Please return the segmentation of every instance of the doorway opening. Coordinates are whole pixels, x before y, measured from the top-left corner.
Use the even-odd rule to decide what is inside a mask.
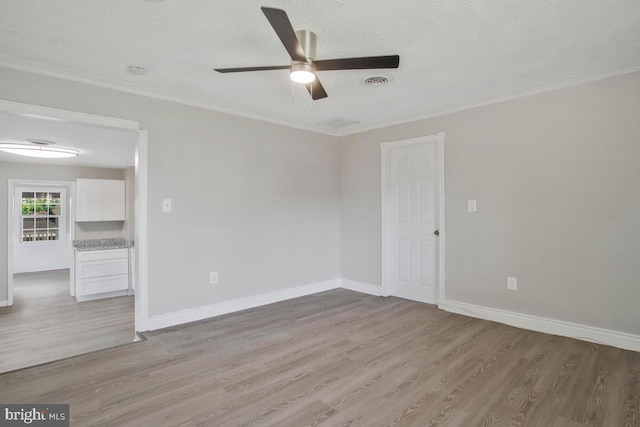
[[[7,273],[6,288],[0,279],[0,335],[3,339],[5,351],[22,346],[23,360],[16,364],[3,357],[0,372],[12,370],[137,340],[136,331],[142,331],[148,321],[146,192],[147,188],[147,132],[139,129],[138,122],[23,104],[0,100],[0,119],[9,117],[11,123],[28,124],[31,132],[49,132],[69,145],[74,139],[83,141],[78,163],[58,164],[2,157],[3,166],[0,178],[7,182],[7,242]],[[132,249],[127,246],[118,262],[122,264],[126,290],[108,297],[78,299],[75,266],[77,260],[72,243],[80,241],[111,239],[135,243]],[[78,180],[126,182],[127,206],[126,218],[104,218],[98,222],[76,222],[77,199],[76,184]],[[130,145],[130,156],[125,164],[115,160],[119,145],[115,143],[119,135],[126,135],[126,143]],[[18,127],[3,126],[3,132],[11,132],[18,133]],[[48,335],[53,337],[51,344],[41,338]],[[29,348],[29,340],[40,343]],[[98,158],[105,163],[93,163]],[[97,281],[86,280],[94,285]],[[31,327],[24,329],[29,322]]]

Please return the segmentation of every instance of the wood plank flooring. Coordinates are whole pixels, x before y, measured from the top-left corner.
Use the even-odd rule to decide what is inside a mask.
[[[148,341],[96,352],[32,368],[0,375],[0,403],[70,403],[72,426],[98,425],[119,426],[436,426],[640,426],[640,353],[529,331],[441,311],[434,307],[392,297],[384,299],[340,289],[147,334]]]
[[[14,278],[14,304],[10,307],[0,307],[0,373],[106,348],[133,342],[134,334],[134,297],[119,297],[78,303],[69,293],[69,269],[34,273],[16,274]]]

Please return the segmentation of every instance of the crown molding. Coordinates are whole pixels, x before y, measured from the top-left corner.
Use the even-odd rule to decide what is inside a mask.
[[[249,113],[229,107],[196,102],[158,89],[135,85],[107,77],[80,73],[74,70],[54,66],[36,61],[0,54],[0,67],[56,78],[127,93],[170,102],[251,119],[278,125],[330,136],[340,136],[336,132],[303,125],[297,123],[275,119],[259,114]]]
[[[576,86],[609,78],[618,77],[640,71],[640,62],[635,62],[624,66],[598,73],[578,75],[554,81],[536,88],[519,91],[503,96],[489,99],[475,103],[461,105],[446,109],[438,110],[422,115],[415,116],[408,119],[392,120],[372,125],[367,125],[355,126],[352,130],[347,133],[338,136],[343,137],[398,125],[406,124],[418,121],[429,119],[491,105],[532,96]]]
[[[410,123],[490,105],[571,87],[608,78],[620,76],[640,71],[640,62],[635,62],[601,72],[576,75],[551,82],[535,88],[520,91],[474,103],[464,104],[451,108],[432,111],[426,114],[418,115],[403,119],[358,125],[342,130],[320,128],[272,118],[263,115],[245,112],[227,106],[207,104],[193,101],[162,90],[131,84],[107,77],[80,73],[74,70],[54,66],[40,62],[12,56],[0,54],[0,67],[12,69],[57,78],[128,93],[181,104],[292,128],[335,137],[344,137],[388,127]]]

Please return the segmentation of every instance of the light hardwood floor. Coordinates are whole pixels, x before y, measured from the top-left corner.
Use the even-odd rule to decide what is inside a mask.
[[[132,342],[134,337],[134,297],[119,297],[79,303],[69,295],[69,269],[35,273],[18,274],[14,276],[14,304],[10,307],[0,307],[0,372],[5,372],[50,361]]]
[[[522,330],[500,324],[444,312],[430,306],[395,298],[379,298],[340,289],[215,318],[215,319],[147,334],[148,341],[96,352],[32,368],[0,375],[0,403],[42,402],[70,404],[73,426],[96,425],[129,426],[299,426],[312,425],[341,426],[432,425],[455,426],[640,426],[640,353]]]

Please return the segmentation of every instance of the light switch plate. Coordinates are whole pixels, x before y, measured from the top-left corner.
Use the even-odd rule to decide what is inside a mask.
[[[468,211],[471,212],[476,212],[477,210],[477,205],[476,200],[468,200]]]
[[[172,210],[172,200],[170,199],[163,199],[162,202],[162,208],[163,212],[171,212]]]

